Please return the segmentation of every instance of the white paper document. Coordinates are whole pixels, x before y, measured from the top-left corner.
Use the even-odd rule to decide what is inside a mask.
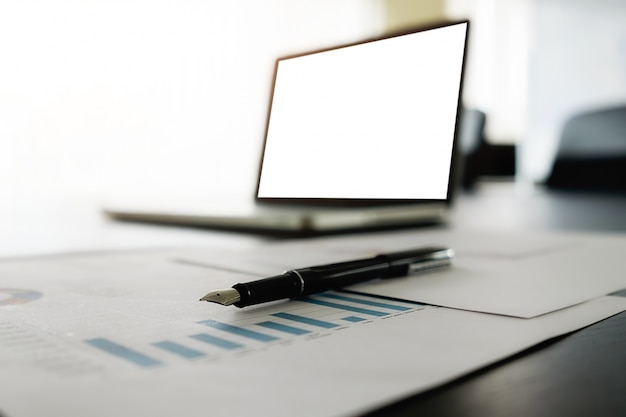
[[[240,252],[215,254],[204,251],[185,255],[188,261],[206,265],[219,266],[268,275],[274,275],[288,269],[374,256],[380,253],[437,245],[449,247],[456,251],[452,267],[445,271],[427,274],[416,274],[403,278],[373,281],[349,288],[350,290],[460,309],[529,318],[548,313],[626,288],[626,235],[576,234],[505,234],[446,230],[426,232],[422,230],[328,238],[267,244]]]
[[[197,302],[207,290],[226,286],[231,282],[251,279],[249,275],[198,266],[178,261],[191,251],[150,251],[0,261],[0,413],[6,417],[55,416],[230,416],[264,415],[279,416],[335,416],[354,415],[447,382],[555,336],[570,332],[626,310],[626,298],[603,297],[530,320],[442,308],[341,292],[322,293],[299,301],[285,301],[244,309]]]

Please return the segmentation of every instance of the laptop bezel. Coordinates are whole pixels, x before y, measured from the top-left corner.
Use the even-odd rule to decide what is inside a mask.
[[[368,207],[398,205],[430,205],[438,203],[448,206],[453,202],[455,191],[459,184],[458,177],[460,170],[459,132],[462,113],[462,96],[464,82],[470,24],[469,20],[457,20],[438,23],[426,26],[423,25],[406,30],[341,45],[278,57],[275,62],[271,87],[270,99],[265,126],[264,138],[259,166],[257,174],[257,184],[254,198],[256,202],[262,204],[300,206],[331,207]],[[351,198],[340,199],[334,198],[290,198],[262,197],[258,196],[268,135],[279,65],[281,61],[340,49],[422,32],[465,24],[465,38],[459,84],[459,92],[457,98],[457,107],[451,156],[451,163],[449,173],[447,195],[445,199],[373,199]]]

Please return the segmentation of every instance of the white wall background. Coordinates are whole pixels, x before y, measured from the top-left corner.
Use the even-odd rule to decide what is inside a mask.
[[[446,11],[449,16],[471,18],[471,26],[464,99],[467,106],[480,109],[487,113],[486,137],[493,143],[509,143],[519,145],[518,160],[518,178],[525,182],[542,182],[551,168],[563,123],[570,117],[579,112],[626,102],[626,0],[446,0]]]
[[[527,115],[529,51],[531,39],[531,13],[534,0],[446,0],[446,14],[453,18],[468,18],[470,22],[470,34],[464,88],[464,103],[467,107],[482,110],[487,114],[486,137],[491,143],[504,144],[514,144],[525,134]]]
[[[17,195],[72,193],[158,195],[167,198],[192,195],[207,198],[223,190],[252,194],[263,135],[274,60],[276,56],[351,41],[381,33],[384,23],[382,0],[1,0],[0,5],[0,197],[6,205]]]
[[[529,75],[528,131],[522,142],[519,157],[519,175],[523,180],[541,181],[549,174],[558,144],[560,132],[565,121],[574,114],[613,105],[626,103],[626,0],[535,0],[532,17],[533,28]]]
[[[0,203],[9,205],[15,196],[35,194],[154,194],[169,197],[198,195],[205,199],[224,189],[247,195],[252,194],[263,135],[274,58],[279,55],[355,40],[380,33],[388,23],[391,0],[1,0],[0,11]],[[446,12],[450,16],[472,18],[470,53],[466,77],[466,104],[489,112],[488,135],[496,141],[521,141],[520,176],[537,181],[546,175],[557,145],[559,128],[571,113],[626,100],[626,3],[622,0],[447,0]]]

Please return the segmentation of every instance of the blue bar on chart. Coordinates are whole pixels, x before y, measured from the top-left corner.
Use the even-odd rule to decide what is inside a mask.
[[[238,349],[244,347],[244,345],[224,339],[208,334],[196,334],[188,337],[204,343],[227,350],[233,350]]]
[[[160,342],[153,343],[153,345],[159,348],[171,353],[187,359],[195,359],[201,357],[206,356],[205,353],[199,351],[177,343],[169,341],[162,341]]]
[[[219,322],[212,320],[206,320],[198,322],[198,323],[233,334],[251,339],[262,342],[270,342],[275,341],[280,339],[277,337],[254,331],[240,327],[235,326]]]
[[[129,362],[142,367],[153,367],[162,365],[162,362],[144,354],[104,338],[95,338],[93,339],[85,340],[86,343],[102,351]]]
[[[354,316],[350,316],[342,318],[342,320],[354,323],[365,321],[366,319],[360,317]]]
[[[295,335],[300,335],[312,333],[308,330],[290,326],[275,322],[269,321],[264,322],[256,323],[257,325],[271,329],[290,334]]]
[[[318,305],[350,311],[356,313],[375,316],[380,317],[388,315],[389,313],[376,310],[367,309],[359,307],[337,303],[321,300],[314,298],[304,298],[296,300],[299,301]]]
[[[367,300],[359,298],[352,297],[328,293],[318,294],[318,297],[324,297],[333,299],[337,300],[353,302],[354,303],[366,305],[374,307],[378,307],[400,311],[408,311],[413,309],[409,307],[396,304],[391,304],[378,301],[371,300]]]
[[[272,314],[273,316],[305,324],[311,325],[317,327],[328,329],[332,328],[339,327],[337,324],[310,318],[292,314],[288,313],[280,312],[282,313],[278,313]]]

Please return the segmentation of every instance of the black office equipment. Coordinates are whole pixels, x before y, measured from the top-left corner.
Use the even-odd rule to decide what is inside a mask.
[[[546,181],[547,186],[554,189],[575,190],[626,192],[626,105],[580,113],[570,118],[565,124],[563,128],[557,153],[551,172]]]

